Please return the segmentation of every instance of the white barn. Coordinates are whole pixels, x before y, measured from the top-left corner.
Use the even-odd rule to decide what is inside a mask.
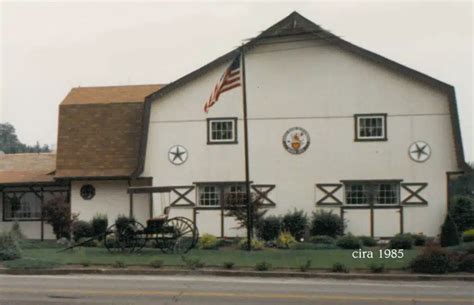
[[[310,213],[322,209],[334,211],[346,221],[346,232],[377,237],[388,237],[401,232],[423,233],[430,236],[437,235],[447,211],[449,178],[467,169],[464,158],[454,90],[452,86],[345,41],[294,12],[244,45],[248,115],[249,154],[251,191],[263,200],[270,214],[283,214],[296,208]],[[223,204],[226,192],[243,192],[245,187],[242,91],[240,87],[223,94],[207,114],[202,107],[224,71],[240,51],[233,50],[201,68],[167,85],[132,86],[73,89],[60,107],[58,153],[54,181],[69,186],[71,210],[87,221],[98,213],[106,213],[112,222],[117,215],[132,213],[140,222],[161,213],[165,206],[171,205],[170,215],[182,215],[194,220],[201,232],[225,237],[243,235],[244,231],[235,229],[235,220],[226,216]],[[0,181],[4,210],[10,189]],[[152,193],[165,188],[169,193]]]

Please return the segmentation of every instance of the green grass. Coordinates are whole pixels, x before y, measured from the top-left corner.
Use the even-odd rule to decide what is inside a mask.
[[[14,260],[2,262],[4,266],[10,269],[18,269],[22,270],[29,269],[49,269],[57,267],[61,265],[60,263],[53,261],[41,259],[33,258],[22,258]]]
[[[263,261],[269,263],[275,268],[290,268],[298,269],[310,259],[312,263],[311,268],[331,268],[334,263],[341,263],[351,268],[365,268],[372,263],[379,264],[383,263],[387,269],[400,269],[406,267],[411,260],[416,256],[418,250],[405,250],[405,257],[401,259],[353,259],[351,255],[352,250],[334,249],[302,250],[291,250],[269,249],[250,252],[228,248],[218,250],[193,250],[186,254],[186,260],[199,260],[204,263],[206,267],[221,267],[226,262],[234,262],[236,268],[242,267],[253,268],[256,263]],[[120,261],[129,266],[149,266],[153,261],[162,260],[164,266],[186,266],[180,255],[162,254],[159,249],[145,248],[140,253],[130,254],[111,254],[104,248],[78,248],[58,253],[58,248],[43,248],[31,247],[23,250],[23,257],[28,259],[43,260],[44,258],[62,265],[72,264],[79,265],[86,260],[92,265],[111,265],[116,261]],[[378,251],[374,248],[374,256],[377,256]]]

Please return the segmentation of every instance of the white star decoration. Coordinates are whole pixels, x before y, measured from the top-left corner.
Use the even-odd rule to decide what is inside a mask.
[[[176,165],[180,165],[187,161],[188,155],[188,153],[186,148],[180,145],[175,145],[170,148],[168,153],[168,157],[170,162]]]
[[[409,148],[409,152],[410,158],[414,161],[418,162],[422,162],[427,161],[431,154],[431,149],[429,145],[426,143],[422,141],[418,141],[413,143],[412,143]]]

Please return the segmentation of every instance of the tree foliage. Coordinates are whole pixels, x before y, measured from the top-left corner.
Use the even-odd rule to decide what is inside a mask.
[[[71,227],[72,223],[77,219],[77,215],[71,215],[70,205],[63,196],[59,196],[54,198],[50,200],[44,205],[43,210],[43,215],[45,218],[47,223],[52,225],[54,234],[55,234],[57,239],[64,237],[68,238],[70,237]]]
[[[16,134],[15,128],[9,123],[0,123],[0,150],[7,154],[22,153],[30,153],[51,152],[50,148],[47,144],[42,145],[38,142],[32,146],[21,143]]]
[[[225,216],[234,217],[239,224],[239,228],[247,228],[248,219],[247,214],[247,197],[245,193],[229,193],[225,194],[224,203],[226,212]],[[263,201],[255,199],[255,194],[251,193],[251,200],[253,227],[259,227],[262,219],[268,210],[263,209]]]
[[[446,247],[458,245],[460,242],[459,234],[455,223],[450,215],[451,214],[447,214],[444,224],[442,226],[441,230],[440,243],[442,247]]]

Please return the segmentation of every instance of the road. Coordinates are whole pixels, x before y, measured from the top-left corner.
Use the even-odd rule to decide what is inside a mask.
[[[474,284],[470,282],[437,282],[406,282],[386,281],[297,279],[242,278],[198,276],[115,276],[93,275],[41,276],[24,276],[0,275],[0,305],[44,305],[103,304],[120,305],[124,304],[143,305],[159,304],[190,305],[235,305],[252,304],[265,305],[294,304],[303,305],[307,304],[324,305],[346,304],[355,305],[392,304],[401,305],[444,304],[448,305],[465,304],[474,304]]]

